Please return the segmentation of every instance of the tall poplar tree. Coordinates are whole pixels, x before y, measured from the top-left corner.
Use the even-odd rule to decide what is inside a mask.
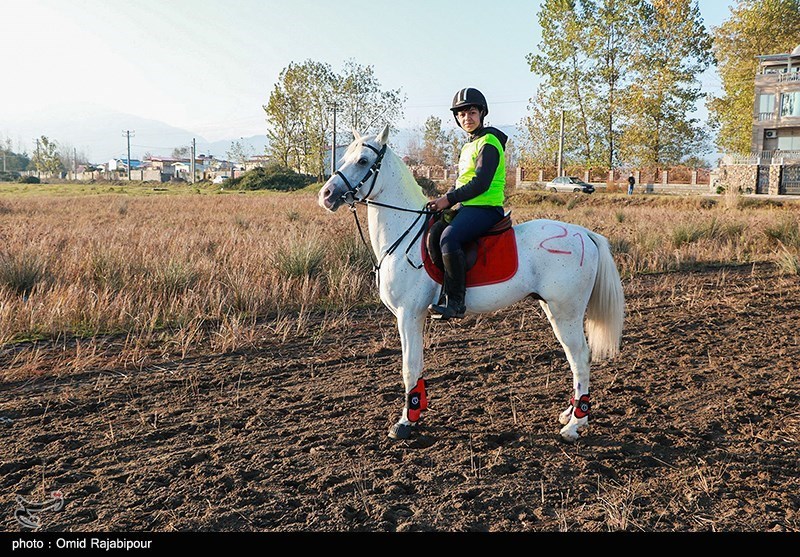
[[[696,0],[652,0],[641,5],[639,16],[640,23],[632,40],[634,47],[630,63],[633,79],[621,97],[626,122],[620,143],[621,160],[639,166],[660,166],[678,164],[686,157],[701,154],[707,150],[706,132],[697,118],[692,116],[698,100],[704,97],[698,77],[712,63],[711,38],[706,30]]]
[[[539,160],[549,157],[557,147],[560,112],[565,112],[564,163],[610,168],[626,162],[663,161],[674,162],[697,153],[702,137],[692,113],[696,102],[701,96],[696,76],[710,64],[710,40],[702,24],[696,0],[544,0],[538,13],[543,36],[535,54],[528,55],[531,71],[544,77],[528,115],[522,123],[529,136],[522,149],[526,157],[535,153]]]
[[[751,140],[754,104],[754,80],[758,65],[757,55],[789,52],[800,43],[800,0],[739,0],[731,10],[731,16],[713,31],[713,51],[722,83],[723,93],[710,99],[708,105],[712,125],[718,130],[717,145],[723,152],[736,153],[749,153],[751,149]]]
[[[532,72],[545,77],[532,105],[532,113],[522,122],[529,135],[525,151],[542,161],[548,158],[548,154],[557,151],[559,118],[562,109],[569,114],[568,121],[575,127],[570,129],[568,144],[565,148],[584,164],[598,163],[593,127],[592,107],[597,101],[596,90],[594,86],[595,63],[590,56],[590,27],[585,23],[591,12],[591,3],[574,0],[545,0],[538,14],[543,39],[538,45],[536,54],[529,54],[527,58]]]

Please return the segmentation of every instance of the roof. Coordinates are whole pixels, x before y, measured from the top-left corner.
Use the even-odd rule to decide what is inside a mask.
[[[763,55],[759,55],[755,57],[763,62],[770,61],[785,61],[790,58],[800,58],[800,45],[798,45],[789,53],[782,53]]]

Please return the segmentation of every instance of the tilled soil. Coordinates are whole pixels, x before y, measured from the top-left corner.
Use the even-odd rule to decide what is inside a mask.
[[[43,501],[52,490],[62,491],[65,508],[40,512],[41,531],[148,532],[179,531],[315,532],[342,531],[755,531],[800,531],[798,340],[800,283],[767,264],[635,277],[624,282],[627,312],[622,352],[616,359],[593,366],[591,425],[574,445],[561,441],[557,417],[570,399],[571,376],[563,353],[536,302],[525,302],[495,314],[429,325],[426,361],[430,405],[413,439],[393,442],[386,433],[403,408],[399,341],[392,315],[385,309],[358,311],[337,330],[280,340],[267,328],[253,349],[225,354],[210,354],[138,370],[104,369],[77,374],[59,371],[33,378],[3,377],[0,393],[0,487],[3,531],[26,530],[14,518],[17,494],[29,501]]]

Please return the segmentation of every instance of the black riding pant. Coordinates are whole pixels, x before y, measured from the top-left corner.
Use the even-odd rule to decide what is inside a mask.
[[[450,225],[446,227],[442,233],[440,242],[441,252],[447,254],[463,249],[464,244],[474,240],[489,230],[503,218],[505,214],[503,207],[462,206],[457,212]]]

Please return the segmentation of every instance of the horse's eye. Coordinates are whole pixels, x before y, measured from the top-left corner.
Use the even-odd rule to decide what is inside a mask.
[[[367,164],[367,159],[362,157],[363,158],[359,159],[358,164],[359,165],[363,166]]]

